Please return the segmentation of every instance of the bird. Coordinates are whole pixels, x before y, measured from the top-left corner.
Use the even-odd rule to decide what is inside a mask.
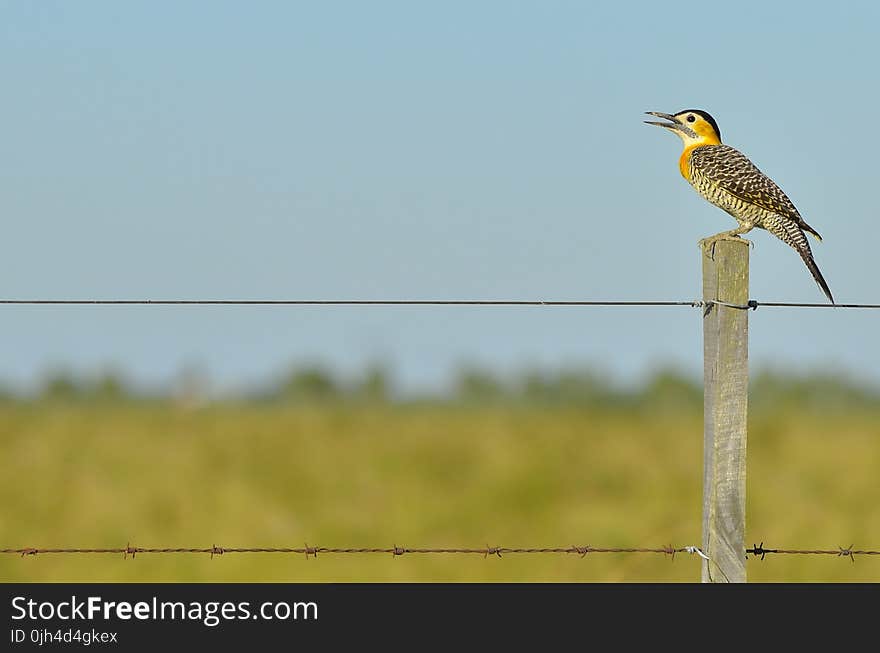
[[[738,227],[701,240],[700,246],[714,245],[719,240],[743,240],[738,237],[756,227],[765,229],[791,247],[798,253],[815,280],[830,302],[834,304],[833,296],[813,257],[805,232],[822,241],[820,234],[805,222],[793,203],[774,181],[759,170],[752,161],[737,149],[722,143],[720,130],[715,119],[705,111],[697,109],[686,109],[673,114],[650,111],[646,113],[666,121],[643,121],[647,124],[662,127],[673,132],[682,139],[684,148],[679,160],[679,168],[682,175],[701,196],[736,219]]]

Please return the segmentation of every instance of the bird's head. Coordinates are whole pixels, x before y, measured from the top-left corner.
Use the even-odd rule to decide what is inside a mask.
[[[669,114],[658,112],[646,112],[646,113],[663,119],[668,122],[644,121],[648,124],[663,127],[677,134],[683,141],[686,148],[701,145],[716,145],[721,143],[720,129],[713,117],[704,111],[696,109],[687,109],[674,114]]]

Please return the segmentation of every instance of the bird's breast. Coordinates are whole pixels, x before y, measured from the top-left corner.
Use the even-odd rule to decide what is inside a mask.
[[[691,163],[691,155],[693,151],[699,145],[693,145],[685,148],[680,157],[679,164],[679,168],[682,175],[687,181],[692,182]]]

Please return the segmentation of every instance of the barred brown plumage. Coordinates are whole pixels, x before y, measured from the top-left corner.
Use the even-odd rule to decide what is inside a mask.
[[[670,121],[665,123],[646,121],[650,124],[664,127],[676,133],[684,141],[684,149],[679,163],[682,174],[700,195],[735,218],[739,225],[737,229],[721,233],[700,242],[712,242],[716,240],[737,237],[756,227],[765,229],[797,251],[815,280],[833,305],[834,300],[829,288],[816,263],[804,232],[809,232],[821,241],[819,233],[805,222],[792,202],[776,183],[764,174],[741,152],[721,142],[717,124],[707,113],[699,110],[685,110],[673,115],[654,112],[647,112]]]
[[[803,229],[819,237],[818,233],[803,220],[795,206],[786,195],[770,178],[765,175],[744,155],[734,148],[727,145],[707,145],[695,147],[691,150],[689,164],[691,168],[691,182],[700,193],[709,199],[707,194],[711,193],[716,199],[709,200],[729,212],[731,211],[722,203],[740,199],[738,210],[753,214],[757,220],[761,220],[766,214],[777,214],[794,221]]]

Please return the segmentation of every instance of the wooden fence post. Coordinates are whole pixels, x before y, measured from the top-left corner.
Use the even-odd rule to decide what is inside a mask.
[[[703,326],[704,340],[704,457],[702,550],[709,559],[702,561],[702,582],[745,582],[745,519],[748,353],[748,310],[709,303],[704,310]],[[749,297],[749,243],[724,240],[702,248],[703,302],[718,300],[732,304],[747,305]]]

